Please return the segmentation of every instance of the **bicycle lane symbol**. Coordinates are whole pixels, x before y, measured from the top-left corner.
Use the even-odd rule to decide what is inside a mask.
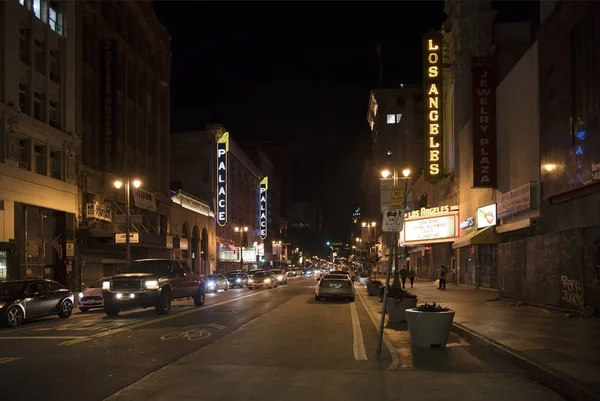
[[[190,341],[194,341],[201,340],[209,338],[213,333],[205,327],[211,327],[215,329],[221,330],[226,327],[221,325],[215,324],[206,324],[208,325],[190,326],[186,326],[183,331],[169,333],[161,336],[161,340],[167,340],[186,339]]]

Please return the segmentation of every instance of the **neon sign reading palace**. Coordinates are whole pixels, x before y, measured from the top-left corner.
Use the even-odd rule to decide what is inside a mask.
[[[442,76],[442,36],[437,32],[433,32],[426,36],[424,52],[425,58],[424,62],[425,70],[424,82],[425,86],[426,117],[425,120],[426,125],[425,129],[426,137],[426,176],[429,181],[433,181],[437,180],[441,177],[443,162],[442,157],[443,153],[442,148],[443,144],[442,129],[442,116],[443,112],[441,108],[443,83]]]
[[[217,205],[216,207],[217,211],[217,222],[220,226],[224,226],[227,222],[227,171],[228,163],[229,141],[229,133],[227,132],[217,139],[216,159],[217,165],[216,174],[217,183],[216,181],[217,191],[216,197]]]

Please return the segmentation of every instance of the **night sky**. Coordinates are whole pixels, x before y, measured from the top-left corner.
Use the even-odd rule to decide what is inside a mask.
[[[442,1],[402,2],[192,2],[165,1],[154,3],[158,18],[166,26],[172,37],[171,118],[172,131],[202,129],[209,122],[223,123],[237,140],[248,142],[270,140],[289,145],[293,160],[293,199],[313,202],[322,211],[324,236],[335,241],[344,240],[349,236],[352,212],[362,199],[360,188],[364,163],[371,149],[369,129],[366,119],[370,88],[379,86],[379,57],[375,50],[378,44],[382,43],[384,87],[394,87],[402,83],[421,83],[421,49],[423,33],[440,27],[445,18]],[[513,3],[497,2],[504,14],[530,14],[537,6],[524,7],[523,2]]]

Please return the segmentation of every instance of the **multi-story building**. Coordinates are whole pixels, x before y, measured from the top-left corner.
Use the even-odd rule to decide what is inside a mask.
[[[363,178],[363,188],[365,196],[365,217],[380,221],[382,197],[384,203],[389,202],[389,197],[394,181],[393,175],[400,179],[404,179],[402,171],[406,169],[410,170],[410,177],[419,176],[423,166],[424,155],[423,116],[423,92],[421,86],[403,84],[396,88],[373,89],[370,94],[367,121],[371,129],[372,147],[372,154],[370,160],[366,163]],[[388,260],[390,245],[388,236],[384,235],[379,239],[382,257],[378,259],[379,268],[383,269]],[[380,175],[383,170],[388,170],[393,176],[384,178]],[[375,234],[382,225],[378,224],[371,234]]]
[[[80,204],[78,237],[80,241],[78,266],[82,266],[82,282],[115,272],[119,264],[125,263],[125,246],[116,240],[125,234],[126,191],[113,185],[115,180],[139,179],[142,184],[140,188],[131,188],[131,230],[135,235],[131,248],[131,258],[152,257],[167,257],[170,253],[167,243],[169,231],[168,220],[171,201],[169,191],[170,35],[156,18],[150,1],[125,2],[117,1],[77,1],[76,5],[77,23],[72,29],[77,38],[76,132],[81,141],[79,162]]]
[[[0,162],[0,280],[40,277],[54,279],[72,287],[75,281],[72,273],[74,264],[75,223],[78,212],[75,153],[78,145],[75,110],[76,62],[76,28],[75,3],[40,0],[21,0],[0,3]]]
[[[531,26],[528,22],[518,23],[493,23],[497,13],[491,7],[491,2],[446,1],[444,11],[448,17],[441,32],[432,32],[424,38],[425,155],[424,174],[413,186],[413,211],[406,216],[401,238],[404,245],[409,246],[410,259],[419,276],[435,280],[441,264],[451,268],[451,280],[457,283],[491,287],[497,287],[497,243],[501,240],[495,231],[495,221],[486,221],[495,215],[500,166],[497,153],[496,116],[496,86],[507,74],[531,44]]]
[[[596,28],[600,14],[600,4],[592,1],[571,2],[567,1],[540,2],[541,25],[537,33],[537,41],[518,64],[521,76],[519,90],[514,90],[512,112],[521,114],[525,125],[518,140],[523,141],[529,151],[514,154],[513,162],[517,164],[520,156],[530,158],[519,173],[534,182],[512,188],[498,200],[498,212],[512,212],[511,221],[496,228],[512,227],[510,240],[499,245],[499,288],[501,295],[530,303],[554,305],[562,308],[582,310],[591,305],[592,310],[600,308],[600,246],[600,214],[597,209],[600,199],[600,142],[597,123],[600,106],[598,59],[594,50],[600,34]],[[539,106],[536,125],[524,120],[533,113],[525,114],[521,109],[527,105],[517,100],[522,96]],[[527,136],[527,128],[539,130],[539,137]],[[535,202],[539,202],[539,210],[535,210]],[[511,208],[500,206],[506,202]],[[538,139],[534,145],[528,143]]]
[[[266,176],[242,149],[227,130],[221,124],[208,125],[206,131],[184,132],[174,132],[171,137],[172,165],[172,190],[182,189],[213,205],[217,221],[216,234],[216,266],[212,267],[220,273],[238,269],[248,269],[259,264],[264,256],[264,241],[261,237],[260,228],[260,201],[259,194],[261,182]]]

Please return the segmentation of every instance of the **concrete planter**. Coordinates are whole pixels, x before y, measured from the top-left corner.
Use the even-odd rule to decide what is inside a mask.
[[[367,285],[367,290],[369,295],[372,296],[378,296],[379,294],[380,283],[376,283],[368,282]]]
[[[361,277],[363,276],[359,277],[359,283],[362,285],[366,285],[368,278],[369,277]]]
[[[390,323],[398,323],[407,321],[406,314],[406,310],[414,308],[417,306],[417,298],[402,298],[400,302],[395,299],[387,299],[386,305],[386,309],[388,317]]]
[[[405,310],[412,346],[423,348],[438,347],[444,347],[446,346],[455,313],[454,311],[440,312],[423,312],[419,311],[415,308]]]

